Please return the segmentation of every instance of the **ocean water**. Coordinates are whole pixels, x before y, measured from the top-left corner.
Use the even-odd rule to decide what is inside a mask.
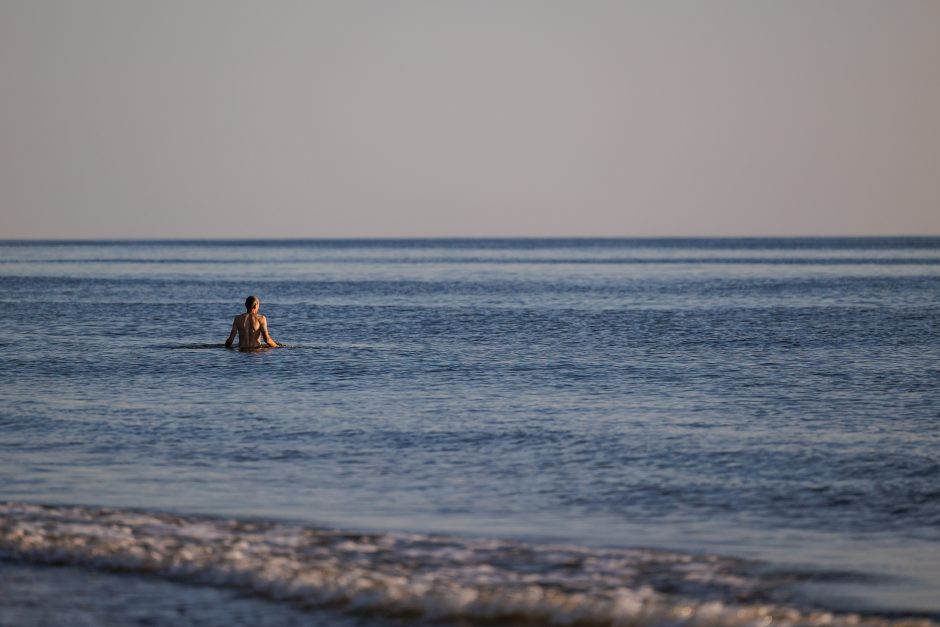
[[[0,582],[36,601],[27,607],[0,593],[0,623],[14,625],[78,615],[56,592],[87,581],[85,624],[455,624],[734,624],[940,621],[940,237],[869,239],[473,240],[0,242],[0,296],[8,324],[0,345]],[[259,296],[278,350],[243,352],[221,347],[248,294]],[[172,608],[140,606],[143,597],[169,599]]]

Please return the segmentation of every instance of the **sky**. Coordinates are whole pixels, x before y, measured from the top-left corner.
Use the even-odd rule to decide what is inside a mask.
[[[0,0],[0,238],[218,238],[912,235],[940,235],[940,0],[264,0]]]

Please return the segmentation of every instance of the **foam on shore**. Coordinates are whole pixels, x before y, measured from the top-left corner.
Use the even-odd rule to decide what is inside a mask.
[[[779,600],[783,586],[755,573],[754,565],[739,560],[639,549],[601,549],[419,534],[369,534],[323,529],[305,525],[252,519],[230,519],[101,508],[0,503],[0,557],[32,563],[59,564],[151,575],[174,581],[225,587],[305,607],[327,607],[382,616],[435,620],[495,620],[504,623],[559,625],[935,625],[927,619],[894,620],[793,607]]]

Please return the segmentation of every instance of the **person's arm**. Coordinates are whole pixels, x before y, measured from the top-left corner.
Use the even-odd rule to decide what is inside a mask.
[[[230,348],[236,335],[238,332],[237,321],[237,317],[233,321],[231,330],[230,334],[228,338],[225,342],[225,347]]]
[[[266,316],[262,316],[260,321],[262,334],[265,341],[268,346],[275,347],[279,346],[271,337],[268,331],[267,324]]]

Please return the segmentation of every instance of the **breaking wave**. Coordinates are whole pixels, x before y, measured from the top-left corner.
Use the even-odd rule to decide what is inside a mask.
[[[836,625],[934,625],[926,618],[900,622],[878,617],[831,613],[786,603],[786,585],[794,583],[794,575],[760,573],[759,565],[736,559],[639,549],[618,549],[532,544],[515,541],[398,533],[369,534],[318,528],[307,525],[254,519],[233,519],[75,506],[53,506],[0,502],[0,558],[36,563],[68,565],[155,576],[178,582],[225,587],[305,607],[328,607],[351,612],[426,620],[493,621],[531,625],[764,625],[775,624]]]

